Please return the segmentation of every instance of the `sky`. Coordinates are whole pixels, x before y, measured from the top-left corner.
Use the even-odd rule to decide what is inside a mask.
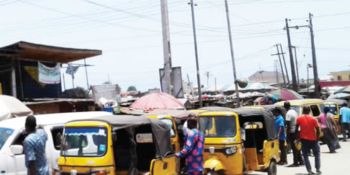
[[[20,41],[66,47],[102,50],[103,55],[86,59],[87,64],[95,65],[87,68],[89,84],[97,85],[109,80],[114,84],[119,84],[124,92],[131,84],[143,92],[151,88],[160,87],[159,78],[159,69],[164,65],[160,1],[156,0],[11,0],[0,0],[0,46],[5,46]],[[308,25],[307,21],[310,12],[314,15],[313,22],[315,37],[316,52],[319,76],[324,76],[334,71],[349,69],[350,61],[349,57],[350,25],[349,21],[350,13],[350,1],[346,0],[228,0],[230,11],[231,27],[237,76],[245,79],[259,70],[274,71],[276,56],[270,56],[277,52],[274,45],[281,43],[284,50],[288,68],[290,73],[290,64],[285,27],[285,18],[290,19],[290,26],[303,25]],[[233,82],[233,72],[230,51],[224,0],[193,0],[197,5],[195,9],[195,14],[201,82],[202,85],[213,84],[217,78],[217,84],[229,84]],[[196,86],[196,75],[194,45],[192,26],[191,9],[186,0],[168,0],[172,62],[173,66],[181,66],[183,79],[187,81],[187,73]],[[309,28],[290,29],[292,45],[296,46],[300,78],[306,78],[307,74],[306,65],[312,62],[310,34]],[[75,77],[75,85],[86,88],[87,86],[84,68],[80,68]],[[72,88],[72,80],[70,76],[65,74],[65,85],[67,89]],[[210,72],[209,82],[203,74]],[[75,62],[83,65],[83,60]]]

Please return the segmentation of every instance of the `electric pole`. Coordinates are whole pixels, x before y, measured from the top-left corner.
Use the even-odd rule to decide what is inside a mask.
[[[164,73],[163,77],[160,78],[164,79],[161,81],[162,87],[162,91],[168,94],[173,95],[172,90],[172,79],[171,81],[172,63],[171,53],[170,42],[170,35],[169,24],[168,9],[168,5],[167,0],[161,0],[161,4],[162,22],[163,42],[164,65]]]
[[[283,48],[281,44],[279,44],[281,51],[283,54],[282,55],[284,66],[285,67],[287,82],[289,86],[290,84],[290,82],[288,70],[286,64],[285,58],[284,55],[286,53],[283,52]]]
[[[235,107],[240,107],[240,102],[238,88],[238,83],[235,81],[237,80],[236,71],[235,63],[234,54],[231,32],[231,28],[229,14],[229,9],[227,0],[225,0],[225,4],[227,20],[228,28],[229,37],[230,45],[231,57],[232,61],[233,73],[235,88],[236,96],[237,106]]]
[[[275,71],[275,75],[276,73],[275,77],[276,75],[276,83],[280,84],[279,83],[279,79],[278,68],[278,60],[276,60],[274,61],[275,65],[274,63]]]
[[[288,41],[288,46],[290,58],[291,67],[292,79],[292,86],[294,91],[297,92],[298,92],[298,88],[296,78],[294,62],[292,50],[291,43],[290,33],[288,24],[288,20],[286,17],[285,22],[286,20],[286,26]]]
[[[195,54],[196,61],[197,77],[198,90],[199,98],[199,106],[201,109],[202,105],[202,99],[201,90],[200,75],[199,66],[198,55],[197,42],[196,35],[195,20],[194,9],[195,3],[194,5],[193,0],[191,0],[190,4],[191,6],[192,19],[193,29],[194,42]]]
[[[209,87],[209,77],[212,76],[208,70],[205,74],[205,75],[207,78],[207,87]]]
[[[278,46],[280,45],[277,44],[275,45],[277,49],[277,54],[273,54],[270,56],[273,56],[278,55],[281,68],[281,70],[283,78],[284,86],[287,87],[286,83],[285,76],[282,64],[281,56],[280,55],[286,54],[282,52],[281,54],[279,51],[279,47]]]
[[[316,57],[316,53],[314,39],[313,27],[312,20],[312,16],[313,16],[310,12],[309,15],[309,25],[311,38],[312,54],[313,64],[314,80],[315,92],[314,90],[315,94],[315,97],[318,98],[320,97],[319,87],[318,78],[317,61]]]
[[[299,80],[300,82],[299,75],[299,69],[298,71],[299,67],[297,57],[296,46],[292,46],[292,48],[294,48],[295,61],[296,67],[297,80],[298,88],[300,84]]]
[[[188,73],[187,75],[188,83],[189,87],[190,85],[191,95],[194,96],[193,87],[192,81],[191,83]]]

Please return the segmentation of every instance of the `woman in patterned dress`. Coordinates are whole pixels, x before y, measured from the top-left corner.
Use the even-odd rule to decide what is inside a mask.
[[[183,150],[176,154],[177,156],[182,157],[186,157],[187,170],[187,174],[190,175],[202,175],[204,170],[203,166],[204,166],[203,154],[204,152],[204,140],[205,142],[204,134],[196,128],[197,124],[197,120],[195,119],[188,119],[187,124],[188,122],[188,127],[190,130],[187,134],[187,139],[184,146]]]

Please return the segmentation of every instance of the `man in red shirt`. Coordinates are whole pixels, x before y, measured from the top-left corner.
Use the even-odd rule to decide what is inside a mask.
[[[312,149],[315,157],[315,167],[318,174],[321,174],[320,167],[320,147],[318,141],[319,136],[320,134],[319,127],[318,123],[316,119],[310,115],[310,107],[308,106],[303,106],[303,115],[297,118],[296,123],[297,140],[299,141],[300,140],[302,144],[302,151],[304,159],[304,163],[305,163],[308,174],[313,174],[309,159],[308,160],[308,155],[310,151],[310,149]],[[300,128],[300,133],[299,130],[299,126]]]

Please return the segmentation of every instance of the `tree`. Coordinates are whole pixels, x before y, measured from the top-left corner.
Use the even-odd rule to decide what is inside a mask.
[[[136,87],[134,86],[129,86],[127,90],[128,92],[131,91],[137,91]]]

